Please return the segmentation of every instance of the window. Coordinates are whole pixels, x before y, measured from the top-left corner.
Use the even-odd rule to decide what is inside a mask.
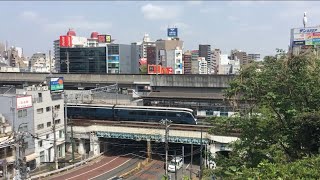
[[[44,124],[38,124],[37,127],[38,131],[39,130],[44,128]]]
[[[43,144],[41,139],[39,142],[38,140],[38,146],[41,147],[42,147]]]
[[[28,131],[28,127],[29,126],[25,125],[20,127],[20,131],[28,132],[26,131]]]
[[[27,116],[27,109],[22,109],[24,110],[18,110],[18,118],[25,117]]]
[[[58,156],[59,158],[62,157],[63,149],[62,145],[58,145],[60,146],[57,146],[58,150]]]
[[[40,154],[40,162],[45,162],[45,155],[44,151],[41,151]]]
[[[58,120],[55,120],[55,124],[60,124],[60,119],[56,119]]]
[[[55,110],[59,110],[60,109],[60,105],[55,105]]]
[[[48,133],[46,136],[46,139],[49,139],[50,135]]]
[[[156,112],[148,112],[148,116],[156,116]]]
[[[59,133],[59,138],[63,138],[63,130],[60,130]]]
[[[47,127],[50,127],[51,126],[51,122],[47,122]]]
[[[37,113],[40,114],[44,113],[43,112],[43,108],[39,108],[38,110],[37,108]]]
[[[28,149],[28,142],[25,142],[24,145],[24,149]]]
[[[146,115],[146,112],[145,111],[141,111],[137,113],[140,115]]]
[[[51,107],[49,106],[47,107],[46,108],[46,112],[49,112],[51,109]]]
[[[166,113],[164,112],[158,112],[158,116],[166,116]]]

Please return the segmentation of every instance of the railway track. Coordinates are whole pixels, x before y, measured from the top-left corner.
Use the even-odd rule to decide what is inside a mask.
[[[159,123],[147,122],[139,122],[125,121],[121,121],[101,120],[90,120],[76,119],[72,119],[72,122],[73,126],[82,126],[101,125],[112,126],[131,127],[141,128],[160,129],[164,128],[164,126]],[[169,128],[172,129],[177,130],[196,131],[200,131],[207,132],[213,126],[203,125],[196,125],[178,124],[171,124]]]

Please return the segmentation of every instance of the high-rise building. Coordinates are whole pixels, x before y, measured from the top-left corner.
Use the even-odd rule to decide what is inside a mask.
[[[246,55],[248,56],[248,62],[251,63],[249,62],[260,61],[261,59],[261,58],[260,54],[254,53],[256,54],[250,54]]]
[[[142,42],[136,44],[140,45],[140,50],[141,58],[147,58],[147,48],[150,47],[155,47],[155,42],[150,40],[149,34],[145,34],[143,38]]]
[[[153,65],[157,64],[157,58],[156,47],[149,46],[151,47],[147,47],[147,64],[149,65]]]
[[[197,50],[192,50],[191,53],[191,73],[194,74],[199,74],[199,61],[198,63],[199,51]]]
[[[206,60],[205,57],[199,57],[198,59],[199,67],[198,65],[199,69],[199,74],[208,74],[208,65]]]
[[[183,41],[178,40],[180,39],[176,39],[164,40],[160,39],[155,42],[156,44],[156,49],[157,59],[156,63],[160,64],[163,67],[168,67],[167,64],[167,58],[166,60],[167,55],[167,51],[174,50],[183,50]]]
[[[231,56],[230,56],[231,58],[229,59],[234,60],[239,59],[241,67],[243,65],[245,65],[249,63],[248,60],[248,58],[247,53],[240,50],[238,50],[234,49],[236,50],[231,50]]]
[[[207,62],[208,75],[209,73],[210,75],[213,70],[214,72],[213,62],[212,64],[211,49],[211,45],[201,45],[200,43],[199,48],[199,57],[204,57]]]
[[[186,52],[183,54],[183,56],[184,70],[184,74],[192,74],[191,68],[192,66],[191,60],[191,56],[192,56],[190,51]]]
[[[69,30],[66,36],[60,36],[59,40],[54,41],[55,53],[54,52],[56,65],[55,66],[59,73],[60,72],[71,73],[75,72],[80,73],[117,73],[130,74],[139,72],[139,62],[140,52],[139,54],[140,45],[134,44],[129,45],[121,44],[114,44],[113,41],[109,35],[101,35],[96,32],[92,32],[90,38],[80,37],[76,35],[75,31]]]
[[[181,50],[177,48],[176,50],[167,50],[166,53],[166,66],[163,66],[167,68],[172,68],[173,72],[173,74],[183,74],[183,63],[182,54],[182,50]]]
[[[212,59],[211,66],[211,70],[210,74],[217,74],[218,72],[218,67],[220,60],[221,50],[219,49],[216,49],[212,50]]]
[[[82,47],[70,48],[66,48],[62,47],[64,48],[60,48],[60,71],[58,72],[65,73],[106,73],[106,47]]]

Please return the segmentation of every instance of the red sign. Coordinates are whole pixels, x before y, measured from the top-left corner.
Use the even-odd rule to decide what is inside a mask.
[[[72,37],[70,36],[60,36],[60,47],[72,47]]]
[[[111,35],[98,35],[98,42],[101,43],[111,43]]]
[[[320,36],[320,33],[318,32],[314,33],[313,32],[313,36]]]
[[[148,65],[148,74],[163,74],[161,65]]]
[[[139,63],[141,65],[146,65],[147,63],[147,59],[145,58],[140,58]]]
[[[173,74],[173,69],[171,67],[167,67],[168,74]]]

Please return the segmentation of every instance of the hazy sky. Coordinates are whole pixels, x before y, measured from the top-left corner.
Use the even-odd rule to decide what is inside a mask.
[[[272,1],[180,1],[173,2],[169,1],[100,1],[87,2],[83,1],[64,1],[56,2],[22,1],[20,2],[0,2],[0,14],[2,18],[2,23],[0,30],[0,42],[9,41],[9,45],[23,47],[25,54],[30,55],[35,52],[47,52],[53,49],[53,40],[66,33],[69,27],[74,28],[78,36],[89,37],[92,31],[107,34],[111,34],[116,43],[128,43],[141,41],[144,33],[148,33],[152,40],[166,38],[166,27],[171,26],[179,27],[179,36],[184,42],[185,49],[197,49],[199,44],[210,44],[214,48],[219,48],[225,53],[229,53],[231,49],[236,48],[251,53],[257,52],[263,55],[274,54],[276,48],[288,49],[290,28],[295,27],[301,27],[303,14],[306,10],[308,18],[308,24],[312,26],[319,25],[320,10],[320,2],[312,1],[284,1],[280,2]]]

